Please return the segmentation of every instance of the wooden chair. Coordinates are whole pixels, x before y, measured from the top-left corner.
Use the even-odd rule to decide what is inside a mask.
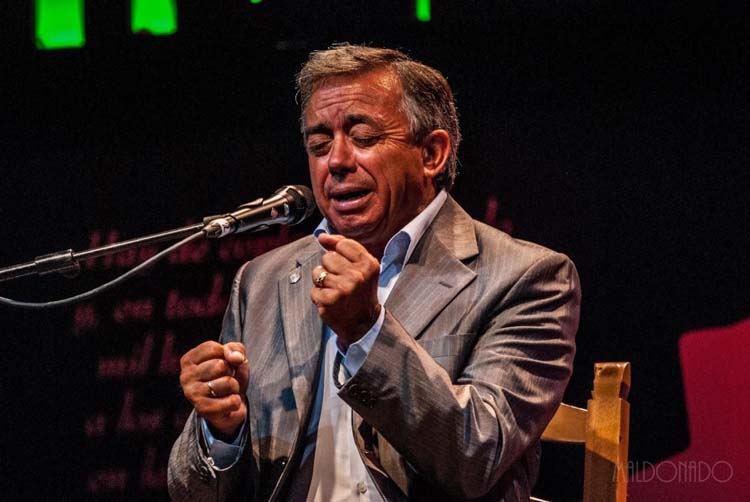
[[[542,435],[542,441],[572,444],[585,445],[583,502],[625,502],[627,495],[627,470],[629,427],[629,404],[627,400],[631,379],[629,362],[595,363],[592,397],[588,402],[586,410],[562,403]]]

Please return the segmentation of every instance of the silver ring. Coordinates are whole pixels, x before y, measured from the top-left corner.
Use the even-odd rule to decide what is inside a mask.
[[[325,279],[329,274],[326,270],[323,270],[314,281],[315,286],[319,288],[323,288]]]
[[[212,385],[212,381],[208,381],[207,384],[211,397],[216,398],[217,396]]]

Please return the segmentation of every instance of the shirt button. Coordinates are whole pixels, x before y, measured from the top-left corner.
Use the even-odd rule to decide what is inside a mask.
[[[363,494],[367,492],[367,486],[365,482],[363,481],[361,481],[357,483],[357,489],[358,493]]]

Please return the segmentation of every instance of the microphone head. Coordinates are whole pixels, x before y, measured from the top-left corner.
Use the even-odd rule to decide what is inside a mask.
[[[282,194],[288,200],[290,208],[290,220],[288,224],[293,225],[300,223],[311,215],[315,210],[317,206],[311,189],[303,185],[288,185],[277,190],[276,194]]]

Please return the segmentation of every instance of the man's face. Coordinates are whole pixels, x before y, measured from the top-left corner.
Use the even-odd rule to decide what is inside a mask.
[[[359,241],[379,259],[387,240],[412,219],[434,198],[435,192],[430,174],[423,168],[423,149],[412,142],[407,117],[401,108],[402,88],[398,79],[390,70],[376,70],[356,76],[335,77],[327,81],[313,93],[305,111],[305,141],[313,190],[319,209],[337,231],[345,236]]]

